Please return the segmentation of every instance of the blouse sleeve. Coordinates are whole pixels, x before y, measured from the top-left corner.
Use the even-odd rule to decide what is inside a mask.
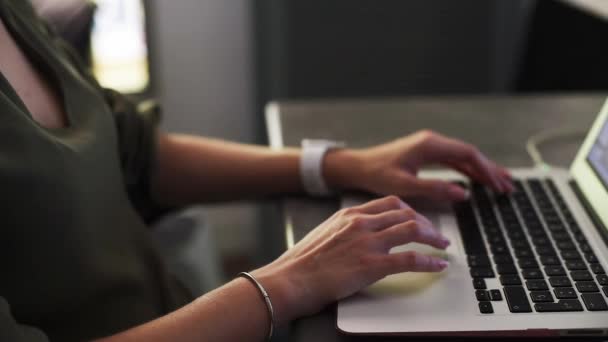
[[[161,117],[159,106],[150,101],[137,105],[121,94],[112,90],[104,90],[105,96],[113,114],[118,136],[119,153],[125,184],[131,200],[135,207],[145,220],[150,221],[165,210],[154,199],[151,192],[151,183],[157,169],[157,127]]]
[[[45,333],[38,328],[22,324],[21,324],[15,320],[11,313],[9,305],[3,297],[0,297],[0,341],[25,342],[47,342],[49,341]]]

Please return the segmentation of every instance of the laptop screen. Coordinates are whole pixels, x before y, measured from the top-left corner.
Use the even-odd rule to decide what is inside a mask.
[[[603,125],[596,140],[593,144],[591,148],[587,159],[592,168],[603,184],[608,191],[608,120]]]

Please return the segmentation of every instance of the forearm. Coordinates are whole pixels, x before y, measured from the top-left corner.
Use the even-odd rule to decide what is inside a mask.
[[[270,317],[264,301],[256,287],[246,279],[239,278],[199,298],[190,304],[172,313],[150,322],[123,332],[97,341],[97,342],[166,341],[204,341],[208,342],[255,341],[264,341],[268,335],[270,324]],[[266,282],[264,285],[269,293],[276,308],[278,317],[283,317],[287,314],[284,309],[286,303],[279,290],[271,283]],[[285,323],[280,320],[278,324]]]
[[[159,138],[158,151],[158,167],[153,183],[153,189],[156,197],[163,203],[173,205],[222,200],[229,200],[285,193],[298,193],[303,191],[299,171],[300,153],[299,149],[284,149],[277,151],[261,146],[248,145],[185,135],[161,134]],[[351,157],[342,152],[331,152],[325,159],[324,176],[331,187],[338,188],[343,187],[341,165],[352,165],[343,160]]]
[[[259,146],[248,145],[186,135],[160,135],[158,149],[158,169],[154,182],[154,192],[159,199],[168,204],[176,205],[200,202],[235,199],[284,192],[301,192],[298,169],[299,152],[295,150],[287,150],[275,151]]]

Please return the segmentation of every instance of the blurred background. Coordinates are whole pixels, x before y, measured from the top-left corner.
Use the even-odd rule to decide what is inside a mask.
[[[263,116],[264,105],[270,100],[283,99],[469,94],[503,94],[539,92],[598,92],[608,90],[608,1],[602,0],[386,0],[382,1],[366,0],[173,0],[32,0],[38,10],[81,54],[102,84],[130,94],[137,101],[153,98],[161,103],[164,115],[163,128],[168,131],[191,133],[249,143],[266,144]],[[218,260],[218,281],[276,257],[283,239],[277,201],[208,205],[195,209],[197,219],[206,223],[208,245]]]

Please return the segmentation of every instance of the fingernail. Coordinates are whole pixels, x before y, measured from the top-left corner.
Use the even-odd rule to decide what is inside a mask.
[[[444,237],[441,237],[441,241],[442,245],[446,247],[450,245],[451,243],[452,242],[448,239]]]
[[[509,192],[514,192],[515,190],[514,184],[513,183],[511,179],[507,179],[507,183],[509,190]]]
[[[500,194],[505,192],[505,188],[503,184],[496,178],[493,179],[494,185]]]
[[[438,263],[439,267],[443,269],[447,268],[449,266],[449,262],[448,262],[445,260],[440,260]]]
[[[469,196],[468,191],[467,191],[461,187],[456,185],[450,185],[448,189],[448,193],[450,197],[456,199],[461,200],[465,200],[469,198]]]

